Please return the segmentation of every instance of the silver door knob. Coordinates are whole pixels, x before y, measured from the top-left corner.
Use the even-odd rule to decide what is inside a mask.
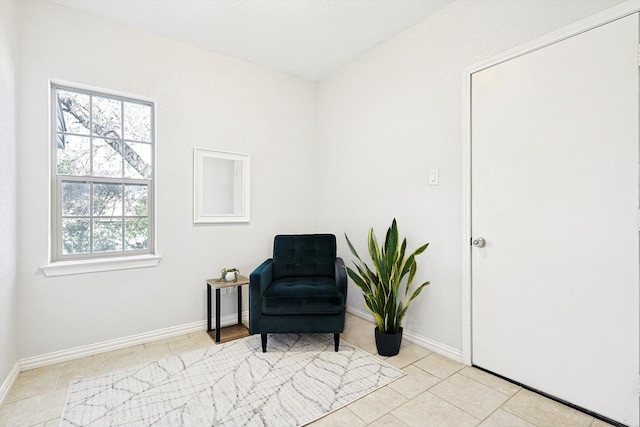
[[[486,246],[486,241],[484,238],[480,237],[479,237],[472,240],[472,245],[479,248],[482,248]]]

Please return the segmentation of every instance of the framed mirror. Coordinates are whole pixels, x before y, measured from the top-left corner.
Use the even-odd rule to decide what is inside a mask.
[[[246,154],[235,153],[196,148],[194,148],[194,223],[217,223],[250,222],[250,156]]]

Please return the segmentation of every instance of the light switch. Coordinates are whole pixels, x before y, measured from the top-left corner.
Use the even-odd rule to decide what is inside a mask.
[[[430,169],[429,172],[429,177],[428,181],[430,186],[435,186],[439,185],[439,170],[437,169]]]

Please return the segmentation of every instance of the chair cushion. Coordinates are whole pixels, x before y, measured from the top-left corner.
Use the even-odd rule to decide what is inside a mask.
[[[333,279],[322,277],[298,277],[294,278],[285,278],[276,280],[269,285],[262,296],[262,314],[273,315],[320,314],[338,314],[344,310],[345,302],[345,297],[338,289]]]
[[[335,278],[336,242],[335,236],[331,234],[308,234],[306,235],[277,235],[274,239],[273,262],[273,275],[275,279],[287,277],[306,276],[321,276]]]

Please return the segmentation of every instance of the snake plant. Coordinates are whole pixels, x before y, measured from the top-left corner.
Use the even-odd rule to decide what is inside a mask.
[[[362,291],[367,309],[374,315],[378,330],[382,333],[396,333],[400,331],[402,320],[410,304],[430,282],[424,282],[412,290],[412,284],[417,271],[417,264],[416,257],[425,251],[429,243],[424,244],[407,256],[406,249],[406,237],[400,242],[396,219],[394,218],[391,226],[387,231],[384,245],[380,247],[376,238],[373,228],[369,228],[367,241],[372,267],[371,269],[360,257],[345,232],[345,236],[350,250],[357,260],[353,262],[355,270],[349,267],[345,267],[348,275]]]

